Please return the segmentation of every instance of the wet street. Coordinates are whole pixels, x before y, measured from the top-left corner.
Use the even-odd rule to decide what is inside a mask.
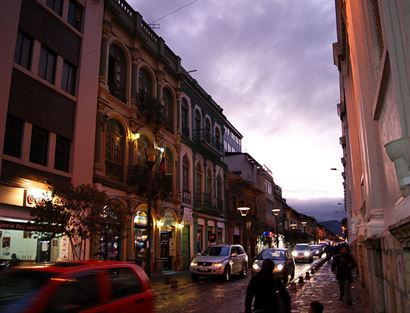
[[[232,276],[231,281],[226,283],[216,279],[205,278],[195,283],[191,282],[190,277],[188,273],[178,278],[178,288],[172,288],[170,284],[158,283],[152,285],[156,291],[156,304],[155,302],[156,313],[196,312],[200,313],[236,312],[243,312],[246,289],[250,279],[250,271],[245,279],[238,276]],[[313,263],[296,263],[295,281],[300,275],[305,276],[306,271],[319,260],[315,259]]]

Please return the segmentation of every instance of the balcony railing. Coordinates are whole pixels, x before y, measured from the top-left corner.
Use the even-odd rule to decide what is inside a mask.
[[[173,189],[173,176],[162,172],[152,171],[151,175],[151,180],[152,186],[151,190],[153,198],[158,196],[164,199],[168,198],[172,195]],[[127,183],[129,186],[136,187],[138,194],[144,194],[148,192],[149,168],[145,167],[147,166],[134,165],[133,166],[129,166],[128,170]]]
[[[219,202],[222,200],[217,201],[216,199],[211,197],[211,195],[203,193],[195,193],[194,196],[194,208],[197,210],[203,211],[207,213],[215,214],[219,215],[222,214],[223,210],[223,202]]]
[[[165,126],[166,118],[164,110],[162,104],[158,100],[153,98],[142,92],[138,92],[137,95],[137,107],[142,116],[145,118],[148,123],[153,123],[157,125]]]
[[[187,204],[191,204],[192,200],[192,196],[190,191],[183,191],[182,200],[183,203]]]
[[[223,153],[223,145],[221,141],[220,140],[218,141],[216,137],[211,134],[210,132],[205,129],[195,129],[193,135],[193,140],[195,143],[199,143],[204,145],[220,153]]]

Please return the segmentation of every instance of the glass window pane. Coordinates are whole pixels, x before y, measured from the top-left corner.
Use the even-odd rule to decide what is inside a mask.
[[[69,5],[68,20],[69,24],[70,24],[79,31],[81,31],[82,15],[82,9],[78,4],[73,1],[70,1]]]
[[[48,142],[49,132],[41,128],[34,126],[33,126],[32,130],[30,150],[30,162],[37,163],[37,164],[46,165],[47,163],[48,146]]]
[[[54,168],[60,170],[65,171],[67,172],[69,167],[70,147],[70,140],[67,139],[61,136],[57,136],[56,141],[55,157],[55,161]]]
[[[111,289],[112,299],[116,299],[134,295],[142,292],[141,283],[136,275],[131,269],[127,268],[119,268],[115,269],[109,269],[109,278],[111,285]]]
[[[11,116],[7,116],[6,129],[4,145],[4,153],[8,155],[20,158],[21,156],[21,143],[22,139],[23,127],[24,122],[21,120]]]

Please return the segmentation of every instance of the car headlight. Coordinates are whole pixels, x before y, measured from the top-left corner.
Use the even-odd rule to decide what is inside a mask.
[[[298,255],[299,254],[295,251],[292,251],[292,255],[293,257],[297,257]]]
[[[278,264],[275,268],[274,270],[275,272],[279,272],[283,270],[284,266],[282,264]]]
[[[259,265],[255,262],[252,267],[254,267],[252,268],[256,271],[259,271],[260,269]]]
[[[310,257],[310,252],[306,251],[305,253],[304,251],[304,256],[308,257],[309,255]]]
[[[196,258],[195,260],[194,258],[190,264],[190,266],[192,266],[193,267],[198,265],[197,262]]]
[[[223,263],[217,262],[219,263],[213,263],[213,267],[220,268],[223,266]]]

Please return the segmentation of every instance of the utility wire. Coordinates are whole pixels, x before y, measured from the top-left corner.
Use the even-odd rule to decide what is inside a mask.
[[[200,0],[194,0],[190,2],[170,12],[150,22],[150,24],[155,23],[160,20],[173,14],[193,4],[199,1]]]

